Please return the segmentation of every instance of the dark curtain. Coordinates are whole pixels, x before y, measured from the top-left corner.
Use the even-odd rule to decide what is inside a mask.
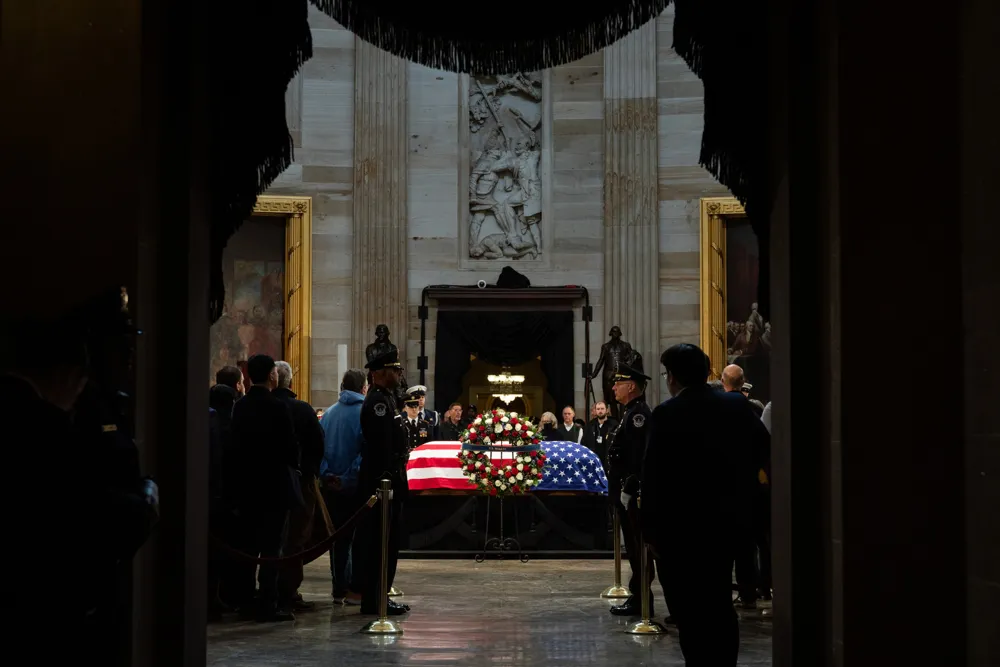
[[[438,313],[436,345],[434,390],[436,409],[440,411],[461,395],[464,378],[470,367],[470,355],[474,354],[485,361],[499,365],[515,365],[525,363],[536,357],[541,356],[541,367],[548,381],[548,392],[558,405],[573,405],[573,311],[562,311],[514,312],[492,311],[443,311]]]

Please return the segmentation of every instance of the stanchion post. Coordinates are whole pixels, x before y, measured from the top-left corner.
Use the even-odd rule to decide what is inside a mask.
[[[388,618],[388,537],[390,518],[390,506],[391,484],[389,479],[382,479],[380,484],[379,497],[381,504],[381,560],[379,594],[378,618],[368,624],[360,631],[365,634],[386,635],[396,635],[404,633],[402,628],[392,620]]]
[[[649,547],[640,538],[641,548],[641,584],[642,588],[641,595],[641,610],[642,616],[641,620],[631,624],[624,631],[629,634],[644,635],[659,635],[667,632],[664,626],[650,618],[650,591],[651,583],[649,575],[648,558]],[[637,506],[641,508],[641,497],[637,502]]]
[[[626,598],[630,596],[630,591],[622,585],[621,572],[622,574],[621,535],[619,517],[616,507],[612,506],[613,522],[614,568],[614,584],[606,589],[601,594],[601,598]]]

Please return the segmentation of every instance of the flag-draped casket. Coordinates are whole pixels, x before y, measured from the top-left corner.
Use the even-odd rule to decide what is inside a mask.
[[[607,494],[607,479],[599,457],[587,447],[570,441],[549,441],[539,446],[547,456],[542,481],[535,489],[542,491],[574,491],[584,493]],[[407,466],[410,491],[428,491],[444,489],[459,490],[471,490],[475,488],[467,479],[460,465],[458,454],[463,447],[460,443],[452,441],[435,441],[419,446],[411,452]],[[515,454],[511,452],[496,451],[489,454],[495,465],[502,466],[510,464]]]

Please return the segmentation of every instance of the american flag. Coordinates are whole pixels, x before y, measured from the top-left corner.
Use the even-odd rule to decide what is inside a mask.
[[[569,441],[550,441],[539,446],[547,455],[542,482],[536,489],[541,490],[576,491],[606,494],[608,490],[607,479],[598,456],[585,446]],[[415,491],[442,489],[468,490],[473,488],[461,470],[457,456],[463,445],[453,441],[435,441],[419,446],[410,453],[407,469],[410,490]],[[499,465],[507,465],[512,461],[513,453],[491,452],[491,459]]]

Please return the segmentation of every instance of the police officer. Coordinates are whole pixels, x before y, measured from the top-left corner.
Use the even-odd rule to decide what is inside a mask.
[[[642,543],[636,499],[638,494],[647,434],[647,424],[652,413],[644,398],[645,385],[651,378],[640,371],[642,359],[637,355],[632,361],[633,367],[620,362],[613,378],[613,391],[616,399],[621,406],[622,418],[611,433],[608,454],[609,469],[608,474],[609,493],[620,521],[631,571],[628,587],[631,594],[624,604],[611,607],[610,612],[615,615],[632,616],[641,614],[641,555]],[[652,616],[652,596],[649,603]]]
[[[431,440],[431,425],[422,415],[420,407],[421,398],[419,388],[410,388],[404,402],[404,411],[402,415],[407,435],[407,450],[411,451]]]
[[[388,589],[392,587],[398,559],[400,536],[400,519],[403,502],[407,493],[406,464],[408,458],[407,437],[402,418],[398,413],[395,397],[402,373],[397,350],[390,348],[372,359],[365,367],[371,372],[371,385],[363,403],[360,418],[363,438],[359,479],[359,493],[365,500],[379,488],[381,479],[387,478],[391,481],[390,518],[388,529],[387,590],[380,589],[380,574],[383,567],[381,545],[382,536],[381,511],[371,511],[366,514],[358,528],[354,563],[358,571],[362,597],[361,610],[363,614],[378,614],[380,598],[387,598]],[[387,610],[389,615],[400,615],[409,611],[409,607],[389,599]]]
[[[439,431],[441,423],[440,414],[433,410],[428,410],[425,405],[426,399],[427,387],[423,385],[416,385],[411,387],[407,391],[407,401],[411,397],[416,396],[419,401],[418,408],[419,410],[418,417],[427,422],[429,431],[428,436],[429,440],[440,440]]]

